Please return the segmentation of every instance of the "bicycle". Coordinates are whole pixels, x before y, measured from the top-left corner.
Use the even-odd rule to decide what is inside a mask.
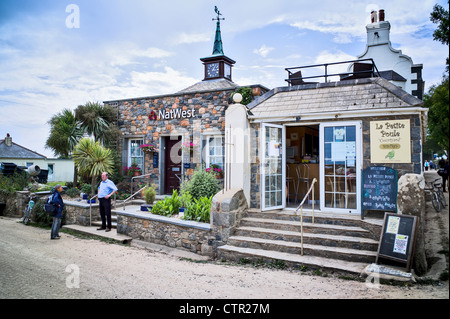
[[[438,195],[439,200],[443,209],[444,207],[445,209],[446,205],[447,205],[445,196],[442,189],[442,182],[440,178],[436,178],[434,182],[434,186]]]
[[[436,212],[440,212],[446,205],[446,200],[441,188],[443,183],[437,182],[441,179],[437,179],[433,182],[426,182],[426,186],[425,191],[427,191],[431,196],[431,201],[433,206],[436,211]]]
[[[35,204],[34,200],[33,202],[31,195],[30,197],[30,201],[28,203],[27,207],[25,208],[24,215],[22,221],[26,226],[27,224],[31,219],[32,210]]]

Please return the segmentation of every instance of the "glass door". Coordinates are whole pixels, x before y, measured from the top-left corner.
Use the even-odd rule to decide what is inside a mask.
[[[320,178],[321,206],[321,210],[326,211],[332,211],[338,213],[355,213],[360,212],[360,182],[361,160],[361,128],[359,122],[340,122],[339,124],[335,123],[325,123],[320,125]]]
[[[271,124],[262,124],[261,135],[261,190],[261,209],[263,210],[283,209],[285,206],[285,176],[284,172],[285,162],[285,148],[283,147],[285,139],[285,130],[283,126]]]

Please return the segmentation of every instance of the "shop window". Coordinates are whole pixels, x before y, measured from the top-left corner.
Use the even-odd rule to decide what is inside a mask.
[[[208,169],[213,164],[217,164],[220,168],[224,168],[224,136],[207,136],[203,141],[203,162]]]
[[[143,171],[144,169],[144,154],[140,147],[143,143],[143,139],[130,139],[128,143],[128,166],[130,166],[134,163],[136,163]]]

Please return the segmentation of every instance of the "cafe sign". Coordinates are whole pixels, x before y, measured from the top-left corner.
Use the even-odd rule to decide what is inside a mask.
[[[370,139],[371,163],[411,163],[411,149],[410,126],[410,120],[388,120],[384,121],[370,121]]]

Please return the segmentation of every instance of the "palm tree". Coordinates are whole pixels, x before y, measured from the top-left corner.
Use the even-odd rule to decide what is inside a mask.
[[[95,141],[89,138],[83,138],[75,147],[73,153],[73,157],[75,164],[80,172],[80,173],[88,175],[92,180],[91,185],[91,194],[95,194],[95,188],[97,181],[97,177],[101,175],[104,172],[111,172],[114,168],[114,162],[112,156],[111,150],[104,147],[97,141]]]
[[[78,141],[83,137],[85,130],[80,125],[72,111],[68,109],[64,109],[63,111],[53,116],[48,122],[51,127],[49,136],[46,142],[45,148],[54,150],[55,155],[66,158],[70,157]],[[75,166],[74,177],[74,186],[76,186],[78,173]]]
[[[94,136],[95,140],[100,142],[104,145],[108,146],[113,142],[115,142],[120,134],[120,132],[117,127],[113,124],[117,117],[116,111],[111,107],[107,105],[103,105],[97,102],[88,102],[84,105],[79,105],[75,111],[75,116],[76,118],[86,130],[87,134]]]

